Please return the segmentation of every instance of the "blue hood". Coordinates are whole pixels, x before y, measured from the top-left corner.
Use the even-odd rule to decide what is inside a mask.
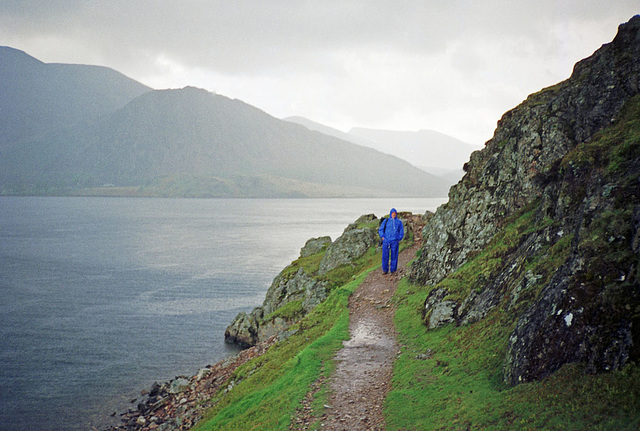
[[[393,207],[390,211],[389,215],[391,218],[391,214],[395,212],[397,215],[397,210],[394,208]]]

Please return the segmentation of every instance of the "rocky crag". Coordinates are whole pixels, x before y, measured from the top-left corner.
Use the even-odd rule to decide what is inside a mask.
[[[536,93],[501,118],[494,135],[482,150],[474,152],[465,167],[465,177],[449,191],[449,202],[438,210],[424,229],[421,254],[411,267],[411,282],[434,287],[425,302],[424,322],[430,329],[449,323],[464,325],[478,321],[499,306],[513,315],[513,327],[504,361],[504,380],[513,385],[546,377],[567,363],[584,362],[587,373],[617,369],[640,356],[640,287],[638,279],[640,245],[640,15],[620,26],[616,38],[576,65],[570,79]]]
[[[257,307],[249,313],[240,312],[225,331],[225,341],[246,347],[256,345],[274,336],[281,339],[290,335],[288,328],[326,299],[329,291],[333,286],[331,273],[337,271],[353,272],[355,261],[372,251],[378,240],[378,228],[380,220],[372,214],[362,216],[346,228],[340,237],[333,242],[329,236],[309,239],[301,250],[300,258],[284,269],[273,281],[267,292],[262,307]],[[400,213],[400,218],[407,217],[410,213]],[[405,231],[411,227],[405,222]]]

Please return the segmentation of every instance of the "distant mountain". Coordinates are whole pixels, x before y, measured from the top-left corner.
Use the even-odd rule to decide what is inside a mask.
[[[46,64],[17,49],[0,46],[0,147],[33,138],[49,132],[66,128],[76,124],[93,120],[123,107],[130,101],[151,89],[109,68],[95,66],[60,64]]]
[[[372,143],[372,147],[386,153],[392,154],[409,161],[416,166],[429,172],[443,172],[449,170],[461,170],[463,165],[468,161],[471,153],[481,148],[463,142],[450,136],[431,130],[409,131],[398,131],[361,128],[352,128],[348,134],[353,137],[360,138]]]
[[[286,117],[285,120],[299,124],[316,131],[396,156],[427,172],[445,179],[451,185],[457,183],[464,174],[463,166],[469,159],[471,153],[479,148],[438,132],[426,130],[416,131],[397,131],[361,128],[353,128],[347,133],[338,130],[299,116]]]
[[[0,102],[0,122],[5,133],[0,150],[0,194],[114,194],[168,196],[245,196],[258,197],[403,196],[439,197],[446,196],[448,184],[439,178],[426,173],[397,158],[277,119],[243,102],[190,87],[179,90],[151,90],[109,69],[87,66],[47,65],[19,51],[6,48],[1,51],[1,94],[6,95]]]
[[[326,135],[333,136],[343,140],[370,147],[372,143],[368,141],[354,137],[337,129],[333,128],[300,116],[291,116],[282,119],[287,121],[301,125],[312,131],[317,131]]]

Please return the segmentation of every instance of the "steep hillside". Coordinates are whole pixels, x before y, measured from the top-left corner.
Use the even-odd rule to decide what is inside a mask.
[[[0,47],[0,148],[36,137],[48,132],[59,130],[100,117],[124,106],[133,99],[151,89],[113,70],[103,67],[79,65],[55,64],[44,63],[19,50],[8,47]]]
[[[57,187],[93,187],[109,184],[119,187],[143,187],[134,192],[148,195],[207,196],[297,196],[418,196],[433,197],[446,195],[447,184],[440,179],[418,170],[402,160],[276,119],[252,106],[198,89],[188,87],[181,90],[150,91],[120,109],[88,124],[83,124],[33,140],[2,152],[0,181],[8,188],[13,184],[46,184]]]
[[[504,115],[486,148],[472,155],[463,180],[451,189],[449,202],[438,210],[425,229],[423,251],[412,267],[411,280],[420,285],[433,286],[424,304],[424,322],[431,329],[450,323],[465,325],[480,321],[496,310],[508,311],[510,332],[504,358],[504,380],[511,385],[547,377],[567,363],[581,362],[588,373],[615,370],[640,357],[640,286],[638,276],[640,249],[640,71],[640,15],[620,27],[616,39],[576,65],[570,79],[531,96],[518,107]]]

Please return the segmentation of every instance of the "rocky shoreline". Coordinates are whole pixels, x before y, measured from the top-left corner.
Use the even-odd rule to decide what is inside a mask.
[[[200,420],[207,409],[214,405],[213,395],[221,388],[226,387],[228,391],[234,386],[234,382],[230,380],[233,373],[237,368],[254,358],[261,356],[277,341],[277,337],[273,336],[265,341],[222,360],[213,365],[209,365],[201,369],[193,376],[178,376],[168,382],[162,384],[154,383],[150,389],[141,391],[141,398],[132,401],[132,407],[120,415],[122,425],[105,427],[103,431],[148,431],[189,430]]]

